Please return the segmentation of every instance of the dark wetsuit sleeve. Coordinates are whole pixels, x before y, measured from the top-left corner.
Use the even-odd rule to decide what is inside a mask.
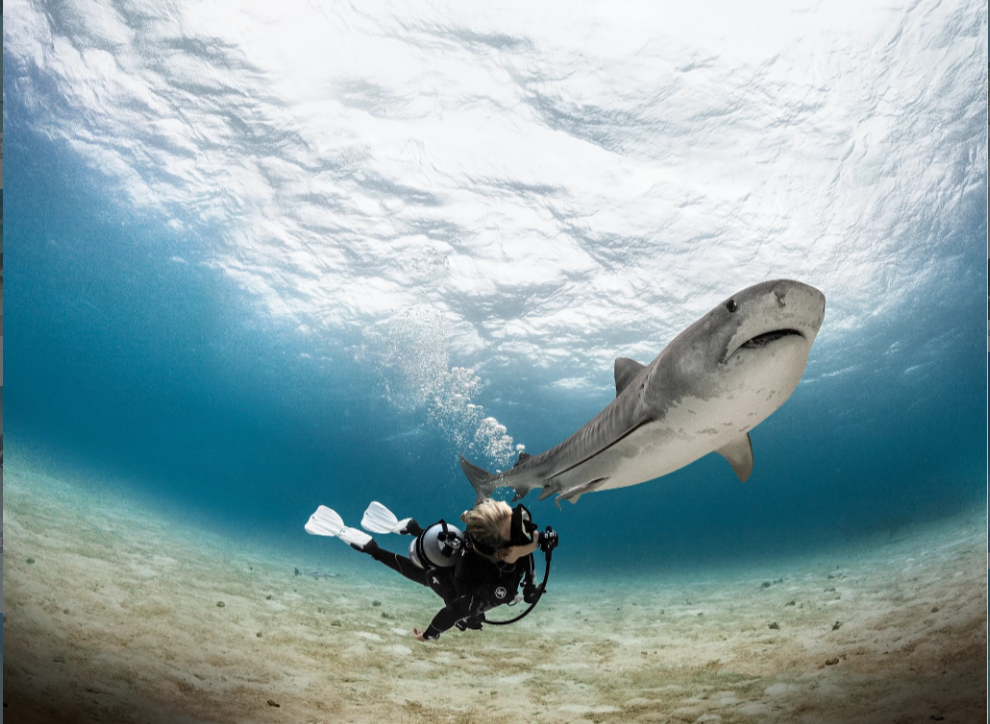
[[[424,638],[431,640],[439,638],[440,634],[450,629],[458,621],[471,615],[481,603],[481,598],[476,594],[465,594],[452,601],[437,613],[424,633]]]

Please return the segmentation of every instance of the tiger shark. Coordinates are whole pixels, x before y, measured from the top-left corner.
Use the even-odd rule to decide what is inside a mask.
[[[626,357],[614,360],[615,398],[600,413],[559,445],[535,456],[522,452],[512,469],[493,474],[460,457],[461,467],[477,493],[477,503],[487,499],[497,488],[510,487],[515,491],[514,502],[541,487],[540,501],[555,493],[557,507],[565,499],[575,504],[583,494],[639,484],[673,472],[714,451],[726,459],[741,482],[748,480],[754,466],[750,431],[788,400],[803,375],[813,343],[824,320],[825,296],[817,289],[793,280],[772,280],[750,286],[724,301],[675,337],[651,363],[644,365]]]

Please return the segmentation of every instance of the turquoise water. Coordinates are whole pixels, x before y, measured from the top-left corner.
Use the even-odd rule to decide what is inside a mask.
[[[329,504],[355,523],[372,498],[423,521],[457,514],[473,502],[474,492],[455,463],[460,450],[419,410],[399,410],[383,395],[381,370],[350,358],[348,337],[323,340],[332,362],[299,358],[308,345],[261,312],[220,274],[195,263],[202,239],[177,234],[121,209],[98,174],[73,159],[62,144],[39,138],[8,109],[6,227],[9,314],[7,445],[47,464],[123,481],[166,505],[180,507],[210,528],[249,531],[256,537],[313,546],[301,526],[318,504]],[[867,323],[827,365],[813,352],[808,381],[752,435],[757,465],[750,481],[740,486],[724,461],[713,455],[653,483],[584,497],[576,506],[529,502],[538,520],[561,531],[560,567],[685,567],[808,551],[985,502],[986,434],[982,243],[985,227],[975,213],[963,244],[951,248],[966,260],[951,278],[935,276],[932,292],[907,303],[901,315]],[[543,450],[568,436],[610,400],[607,390],[571,394],[494,372],[478,399],[531,451]],[[195,260],[185,265],[170,261],[178,249]],[[609,370],[591,372],[604,386]]]
[[[836,16],[821,17],[821,45],[778,47],[789,67],[768,66],[756,41],[686,69],[649,42],[636,73],[609,55],[576,56],[575,30],[523,29],[503,17],[504,33],[471,31],[467,19],[433,27],[482,68],[525,69],[527,58],[546,57],[547,68],[477,86],[482,97],[505,87],[526,90],[504,113],[534,125],[514,139],[523,158],[564,137],[599,172],[570,167],[569,145],[535,162],[480,145],[437,152],[443,138],[471,146],[470,123],[439,135],[423,124],[471,95],[397,97],[402,63],[378,69],[370,55],[333,75],[319,114],[306,105],[306,74],[283,86],[295,66],[223,41],[188,42],[120,10],[120,26],[140,29],[107,45],[82,17],[24,2],[5,17],[6,248],[8,259],[8,448],[40,465],[111,481],[210,528],[316,551],[327,542],[307,537],[301,526],[318,504],[328,504],[355,524],[370,499],[424,522],[459,514],[475,496],[456,464],[460,453],[491,470],[511,464],[520,445],[534,454],[568,437],[611,399],[611,357],[629,354],[647,363],[682,328],[735,291],[766,278],[793,277],[822,288],[828,300],[827,318],[801,385],[786,404],[752,433],[757,467],[745,486],[713,455],[655,482],[585,497],[575,506],[528,501],[538,521],[560,531],[559,568],[566,570],[678,570],[792,556],[986,505],[985,207],[986,197],[986,22],[964,2],[914,15],[879,14],[848,38]],[[588,89],[583,102],[563,79],[568,68],[632,85]],[[840,41],[868,64],[850,75],[828,50]],[[732,68],[754,71],[734,78],[719,99],[708,92]],[[400,32],[406,47],[430,54],[428,41]],[[919,96],[916,89],[938,82],[939,93]],[[422,88],[444,82],[425,70]],[[663,105],[647,88],[670,91]]]

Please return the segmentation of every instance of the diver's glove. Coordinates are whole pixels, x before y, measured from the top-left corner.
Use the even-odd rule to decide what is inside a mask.
[[[541,585],[530,585],[525,587],[524,588],[523,599],[525,603],[532,604],[540,598],[545,591],[545,588]]]

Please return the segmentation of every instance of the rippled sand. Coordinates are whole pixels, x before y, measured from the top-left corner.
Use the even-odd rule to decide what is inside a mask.
[[[333,578],[307,577],[316,566],[181,528],[135,506],[92,494],[8,463],[3,493],[4,715],[8,722],[537,722],[986,722],[986,516],[956,518],[934,527],[909,531],[818,560],[736,575],[730,580],[635,580],[620,585],[555,577],[548,597],[527,620],[511,627],[445,635],[438,643],[420,644],[408,629],[428,623],[439,599],[344,548]]]

